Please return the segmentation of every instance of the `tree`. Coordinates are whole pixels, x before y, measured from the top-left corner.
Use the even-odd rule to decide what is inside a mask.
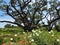
[[[6,28],[17,28],[19,27],[14,25],[8,24],[7,24],[3,27]]]
[[[7,28],[11,28],[11,24],[7,24],[3,27]]]
[[[33,0],[35,1],[31,0],[10,0],[10,3],[5,5],[6,10],[5,8],[4,12],[5,11],[7,15],[11,16],[15,21],[14,22],[8,21],[0,21],[1,22],[6,22],[18,25],[18,26],[23,28],[25,32],[29,31],[33,31],[31,30],[39,27],[39,24],[44,27],[49,27],[49,32],[51,30],[53,25],[54,25],[54,22],[60,19],[60,13],[59,15],[60,9],[59,5],[60,7],[60,1],[58,0],[52,0],[54,1],[50,0],[51,1],[43,0]],[[50,6],[48,7],[47,8],[48,2]],[[46,19],[45,20],[45,21],[42,20]],[[32,2],[33,2],[33,3],[32,4]],[[50,8],[49,9],[49,7],[50,7]],[[48,24],[45,24],[46,23]],[[23,25],[22,26],[22,24],[23,24]]]

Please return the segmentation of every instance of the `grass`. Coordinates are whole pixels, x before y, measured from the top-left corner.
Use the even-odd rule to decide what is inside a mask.
[[[60,32],[55,31],[57,30],[53,31],[53,30],[49,32],[45,30],[42,30],[42,31],[39,29],[34,30],[31,32],[25,32],[27,33],[23,32],[23,30],[18,28],[16,29],[12,29],[6,28],[4,29],[0,29],[0,45],[60,45]]]

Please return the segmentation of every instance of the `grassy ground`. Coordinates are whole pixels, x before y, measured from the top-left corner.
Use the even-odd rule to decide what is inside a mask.
[[[10,28],[6,28],[4,29],[0,29],[0,45],[60,45],[60,32],[55,31],[51,30],[50,32],[46,31],[43,30],[42,32],[40,29],[33,30],[32,32],[26,32],[26,33],[21,30],[23,29],[15,28],[11,29],[13,28],[8,29]]]

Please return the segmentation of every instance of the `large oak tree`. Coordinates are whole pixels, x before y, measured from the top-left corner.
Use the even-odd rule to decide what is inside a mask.
[[[49,30],[51,30],[52,29],[52,27],[55,24],[55,22],[57,22],[60,19],[60,1],[59,0],[50,0],[50,1],[47,1],[47,0],[10,0],[10,2],[8,4],[4,4],[4,3],[2,4],[3,6],[0,6],[1,8],[0,8],[1,11],[5,12],[8,15],[11,17],[16,21],[12,22],[12,21],[6,21],[4,20],[4,21],[0,21],[0,22],[8,22],[8,23],[16,24],[17,26],[22,27],[24,29],[24,31],[32,31],[32,29],[38,28],[39,26],[43,26],[43,27],[49,27]],[[45,23],[47,23],[46,25]],[[6,2],[5,3],[6,3]],[[23,24],[23,25],[22,25]]]

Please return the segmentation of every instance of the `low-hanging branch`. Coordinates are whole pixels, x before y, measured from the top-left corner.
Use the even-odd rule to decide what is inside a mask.
[[[21,27],[25,27],[15,22],[7,21],[0,21],[0,22],[4,22],[8,23],[15,24]]]

